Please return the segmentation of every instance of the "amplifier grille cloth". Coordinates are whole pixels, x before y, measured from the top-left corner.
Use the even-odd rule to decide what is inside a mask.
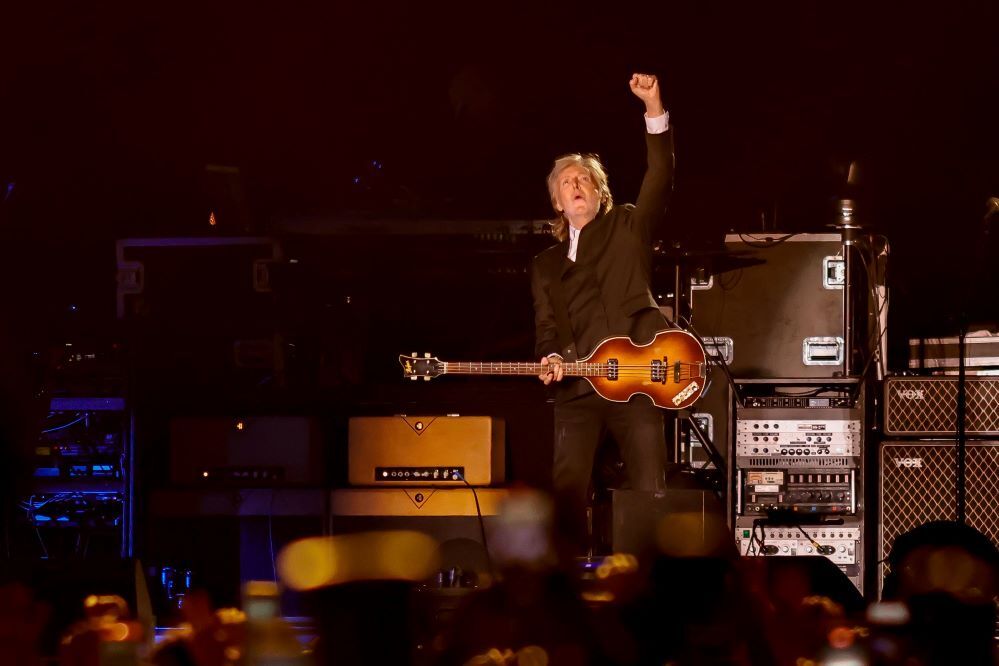
[[[880,527],[881,559],[887,556],[896,537],[920,525],[936,520],[954,520],[956,513],[956,444],[952,442],[928,443],[889,443],[884,443],[881,454],[882,496],[882,519]],[[966,522],[987,536],[999,547],[999,442],[968,442],[966,449]],[[910,464],[920,460],[920,467],[908,466],[897,461],[905,461]],[[882,565],[882,575],[887,574],[886,565]]]
[[[956,432],[957,379],[947,379],[899,378],[886,381],[886,402],[885,431],[890,434],[946,434]],[[999,378],[969,378],[966,383],[966,434],[999,435]]]

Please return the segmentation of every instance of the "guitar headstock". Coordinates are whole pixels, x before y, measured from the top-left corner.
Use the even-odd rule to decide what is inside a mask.
[[[414,381],[421,377],[427,381],[444,373],[444,365],[438,358],[430,356],[427,352],[421,357],[415,353],[409,356],[399,355],[399,361],[403,371],[404,377],[414,380]]]

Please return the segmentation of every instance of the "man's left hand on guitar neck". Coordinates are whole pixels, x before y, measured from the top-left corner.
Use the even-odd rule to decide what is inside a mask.
[[[547,372],[543,372],[538,376],[546,386],[553,382],[558,382],[562,380],[563,376],[562,362],[563,360],[561,356],[557,354],[552,354],[541,358],[540,362],[543,368],[549,368]]]

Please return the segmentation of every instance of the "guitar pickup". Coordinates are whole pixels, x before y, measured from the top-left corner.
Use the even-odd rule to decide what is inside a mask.
[[[618,359],[609,359],[607,363],[607,376],[609,380],[614,381],[618,380]]]
[[[677,361],[674,365],[673,373],[674,377],[674,382],[678,384],[681,380],[681,362]]]
[[[666,380],[666,371],[664,361],[656,359],[651,361],[650,373],[652,382],[662,383],[664,384]]]

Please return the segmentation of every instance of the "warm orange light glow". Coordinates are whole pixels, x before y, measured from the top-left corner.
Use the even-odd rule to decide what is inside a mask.
[[[84,600],[84,608],[88,617],[96,618],[100,618],[104,621],[112,621],[128,615],[128,606],[124,599],[117,595],[88,595]]]
[[[596,570],[596,576],[602,580],[614,575],[626,574],[635,572],[638,568],[638,559],[633,555],[625,553],[617,553],[606,556]]]
[[[829,645],[834,648],[843,649],[849,647],[853,644],[855,637],[853,631],[846,627],[836,627],[829,632],[828,639]]]
[[[129,635],[129,628],[127,624],[120,622],[116,622],[105,627],[106,639],[110,641],[125,641]]]
[[[497,648],[492,648],[485,653],[474,656],[465,663],[469,666],[490,666],[504,664],[512,662],[514,655],[511,649],[501,651]]]
[[[236,429],[240,431],[244,430],[246,424],[242,421],[238,421],[236,424]]]
[[[244,583],[244,592],[245,596],[260,597],[275,597],[279,595],[279,589],[277,583],[272,581],[260,580],[251,580]]]
[[[422,533],[410,531],[385,531],[330,537],[312,537],[293,542],[283,549],[277,559],[278,571],[282,580],[292,589],[307,590],[346,582],[362,580],[402,580],[419,581],[427,579],[439,565],[439,547],[437,541]]]
[[[280,577],[292,589],[302,590],[315,589],[328,584],[333,581],[337,570],[336,551],[332,538],[315,537],[299,540],[288,545],[282,550],[277,559],[277,565]]]
[[[818,606],[822,608],[825,613],[834,616],[840,616],[844,615],[842,606],[825,596],[817,595],[809,596],[802,599],[802,605],[807,607]]]
[[[231,607],[227,607],[216,610],[216,616],[222,624],[239,624],[246,621],[246,615],[242,609]]]
[[[517,663],[525,666],[529,665],[534,666],[547,666],[549,663],[549,655],[545,649],[536,645],[528,645],[517,651]]]
[[[214,226],[213,227],[217,225],[217,221],[214,212],[212,212],[214,211],[210,212],[209,221],[210,226]]]
[[[528,645],[514,652],[510,647],[502,650],[494,647],[482,654],[476,655],[465,662],[467,666],[497,666],[505,664],[517,664],[535,666],[548,666],[550,659],[546,649],[536,645]]]

